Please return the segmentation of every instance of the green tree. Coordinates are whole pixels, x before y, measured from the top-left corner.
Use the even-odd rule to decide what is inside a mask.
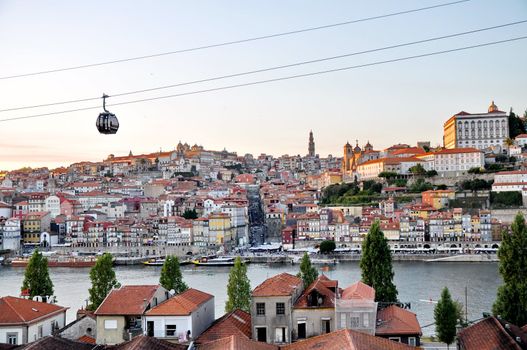
[[[336,246],[335,242],[332,240],[325,240],[322,242],[321,243],[319,248],[321,253],[325,254],[333,252],[335,250]]]
[[[514,138],[518,135],[526,132],[525,124],[523,122],[516,114],[512,112],[512,108],[511,111],[509,115],[509,134],[510,138]]]
[[[474,167],[470,168],[467,172],[467,173],[472,174],[481,174],[482,172],[481,168],[479,167]]]
[[[92,283],[92,287],[89,289],[90,303],[87,308],[89,310],[96,310],[113,288],[119,288],[120,284],[116,278],[115,272],[113,269],[113,256],[109,253],[105,253],[98,258],[95,265],[90,269],[90,279]]]
[[[53,284],[49,276],[48,261],[37,248],[33,253],[25,270],[23,283],[21,287],[22,291],[27,290],[31,299],[32,299],[36,296],[42,296],[45,301],[47,300],[46,296],[52,296],[54,292]]]
[[[426,170],[424,168],[421,164],[416,164],[416,165],[409,168],[409,170],[412,174],[417,175],[424,175],[426,174]]]
[[[501,245],[498,251],[499,263],[499,271],[505,283],[498,288],[497,298],[493,306],[493,313],[500,316],[505,320],[519,326],[527,324],[527,229],[524,217],[518,212],[511,226],[511,232],[504,232]]]
[[[308,254],[305,252],[301,260],[300,267],[300,272],[296,276],[302,279],[304,284],[304,288],[307,288],[312,282],[316,280],[318,276],[318,272],[317,270],[312,264]]]
[[[434,309],[434,317],[436,328],[436,333],[440,341],[446,343],[448,348],[451,343],[453,343],[456,335],[456,329],[458,313],[458,309],[455,303],[452,299],[449,290],[445,287],[442,291],[440,299]]]
[[[178,294],[188,289],[188,287],[183,280],[179,262],[178,257],[170,255],[166,257],[166,258],[161,271],[160,282],[159,280],[161,286],[168,290],[174,290],[176,294]]]
[[[438,175],[438,173],[435,169],[431,169],[433,170],[426,171],[426,177],[433,177]]]
[[[231,312],[236,309],[240,309],[250,313],[250,307],[251,293],[250,282],[247,276],[247,268],[246,264],[242,262],[241,257],[236,257],[234,265],[230,270],[227,288],[227,294],[228,298],[225,305],[225,312]]]
[[[186,219],[197,219],[198,217],[197,211],[194,209],[192,209],[186,208],[182,216]]]
[[[389,302],[393,302],[397,301],[397,291],[396,287],[393,283],[394,272],[392,266],[392,258],[387,240],[380,228],[379,221],[375,221],[372,225],[362,244],[362,254],[360,263],[362,282],[374,288],[376,292],[376,301]]]

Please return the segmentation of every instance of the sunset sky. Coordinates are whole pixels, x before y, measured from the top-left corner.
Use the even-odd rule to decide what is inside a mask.
[[[431,141],[433,146],[441,142],[443,122],[458,111],[485,112],[492,99],[502,111],[512,108],[521,115],[527,107],[527,40],[461,52],[253,86],[108,108],[120,119],[121,127],[117,135],[100,135],[94,126],[99,110],[94,110],[0,123],[0,169],[14,169],[23,166],[59,166],[82,160],[99,161],[111,153],[118,155],[173,149],[179,141],[202,145],[207,149],[236,151],[240,154],[307,154],[308,131],[313,130],[318,154],[339,156],[346,141],[364,143],[369,140],[377,150],[398,142],[414,144],[418,141]],[[1,0],[0,5],[0,77],[176,50],[295,30],[445,3],[450,0],[356,1],[216,1],[73,1]],[[366,50],[527,19],[527,2],[523,0],[474,0],[427,11],[264,40],[111,65],[12,79],[0,79],[0,109],[114,94]],[[141,94],[110,99],[108,104],[143,98],[187,92],[385,60],[527,35],[527,23],[519,25],[435,42],[269,72]],[[0,113],[0,119],[99,105],[99,100],[82,103]]]

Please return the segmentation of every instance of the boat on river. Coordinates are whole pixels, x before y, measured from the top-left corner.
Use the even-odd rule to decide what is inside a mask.
[[[144,265],[149,266],[163,266],[163,263],[164,265],[166,259],[164,258],[153,258],[143,262]],[[190,260],[182,260],[184,261],[179,261],[179,265],[181,266],[191,264],[192,261]]]
[[[96,264],[97,258],[95,257],[64,256],[56,256],[48,258],[48,267],[60,267],[79,268],[92,267]],[[29,262],[29,258],[16,258],[10,261],[10,265],[13,267],[26,267]]]
[[[235,261],[235,257],[204,257],[202,258],[193,260],[192,263],[198,266],[233,266]],[[244,263],[248,263],[247,259]]]

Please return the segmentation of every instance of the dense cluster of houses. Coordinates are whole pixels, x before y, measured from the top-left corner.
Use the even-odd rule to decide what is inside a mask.
[[[34,300],[9,296],[0,298],[0,349],[185,349],[189,350],[210,349],[266,349],[283,350],[348,349],[367,350],[386,349],[399,350],[420,348],[422,331],[415,314],[397,304],[378,303],[375,299],[375,290],[359,281],[342,289],[337,281],[321,275],[307,288],[299,277],[283,273],[267,279],[253,289],[249,312],[237,309],[215,320],[215,303],[214,296],[192,288],[175,295],[158,285],[125,285],[111,291],[95,311],[78,310],[76,319],[66,325],[67,308]],[[460,331],[458,335],[458,348],[463,350],[526,349],[527,327],[520,328],[496,317],[490,317]]]

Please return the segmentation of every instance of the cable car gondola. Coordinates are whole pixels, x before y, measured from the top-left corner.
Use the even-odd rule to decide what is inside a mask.
[[[117,117],[113,114],[106,110],[105,105],[105,99],[110,96],[103,94],[102,99],[103,97],[103,106],[104,112],[100,113],[98,117],[96,122],[96,126],[98,130],[101,134],[116,134],[119,127],[119,123]]]

